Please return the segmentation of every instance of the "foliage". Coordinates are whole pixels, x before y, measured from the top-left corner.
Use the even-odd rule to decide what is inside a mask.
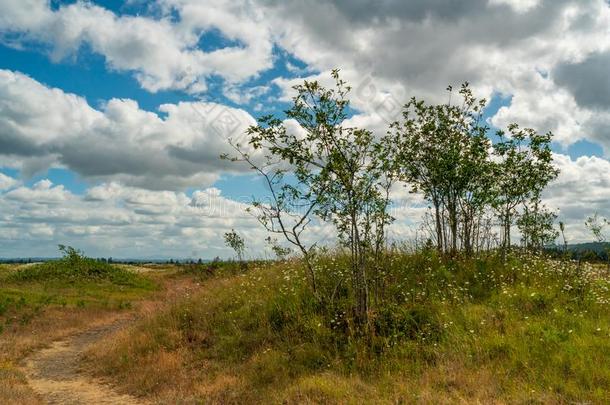
[[[589,229],[599,243],[604,243],[606,240],[606,236],[604,232],[604,229],[610,222],[607,218],[600,217],[597,212],[593,216],[586,218],[585,225],[587,229]],[[610,270],[610,248],[606,246],[606,254],[608,270]]]
[[[492,208],[496,211],[501,221],[504,248],[510,247],[510,231],[519,207],[523,207],[528,215],[522,222],[522,228],[529,232],[531,227],[524,226],[535,219],[539,225],[544,216],[533,216],[527,204],[537,205],[542,189],[559,174],[553,166],[550,145],[552,134],[539,135],[532,129],[521,129],[515,123],[508,126],[509,137],[502,131],[497,133],[501,140],[492,146],[486,127],[481,118],[486,101],[475,98],[466,82],[460,89],[461,102],[456,104],[429,105],[414,98],[405,105],[402,122],[395,122],[391,126],[396,135],[396,144],[400,148],[398,169],[401,178],[415,192],[421,192],[430,203],[433,210],[432,236],[439,251],[455,253],[460,249],[469,254],[489,246],[493,237],[487,215]],[[536,245],[540,244],[539,235],[534,235]]]
[[[229,247],[234,250],[240,263],[243,262],[243,258],[245,249],[245,243],[243,238],[233,229],[229,232],[226,232],[224,235],[225,244]]]
[[[401,179],[415,192],[421,192],[432,205],[434,218],[434,236],[439,251],[457,252],[460,241],[467,253],[472,253],[476,245],[483,243],[477,236],[485,206],[491,201],[492,166],[488,154],[491,143],[487,135],[487,127],[481,123],[482,112],[486,101],[475,99],[466,82],[459,91],[462,100],[462,104],[427,105],[424,101],[413,98],[405,105],[402,122],[396,122],[391,125],[396,134],[396,144],[400,151],[397,165]]]
[[[262,117],[258,125],[248,128],[249,146],[263,155],[260,163],[240,145],[233,145],[240,156],[232,160],[246,162],[265,179],[272,196],[271,203],[254,202],[257,219],[270,232],[282,234],[288,242],[295,246],[303,256],[308,268],[308,275],[313,293],[320,301],[330,298],[319,296],[317,275],[312,266],[315,244],[306,246],[302,234],[312,221],[333,224],[340,244],[351,253],[349,279],[354,288],[355,310],[364,324],[368,315],[370,279],[371,273],[376,271],[385,240],[385,226],[393,220],[386,210],[390,204],[389,191],[395,180],[392,155],[393,143],[389,136],[377,138],[368,130],[345,126],[349,104],[347,97],[350,89],[335,70],[331,73],[336,85],[333,89],[326,89],[316,81],[307,81],[294,87],[296,94],[291,108],[285,112],[287,119],[297,123],[300,130],[289,130],[283,119],[270,115]]]
[[[292,250],[288,247],[285,247],[278,243],[277,239],[276,239],[269,236],[266,239],[267,244],[268,244],[278,260],[282,261],[286,259],[290,254]]]
[[[601,243],[606,241],[606,237],[604,233],[604,228],[610,222],[606,218],[600,217],[598,213],[594,213],[594,215],[587,218],[585,223],[586,228],[592,233],[596,240],[596,241]]]
[[[522,245],[527,249],[541,251],[546,245],[553,244],[559,235],[559,233],[554,227],[554,222],[558,216],[541,204],[539,200],[535,200],[532,204],[525,204],[524,211],[517,220],[517,224],[522,236]],[[561,225],[559,229],[564,229]]]
[[[495,180],[493,184],[495,196],[493,206],[497,213],[503,228],[503,248],[509,248],[511,244],[511,228],[518,207],[531,201],[538,201],[543,190],[550,182],[556,178],[559,172],[553,165],[550,144],[552,137],[551,132],[541,136],[535,130],[528,128],[522,129],[516,124],[510,124],[508,128],[509,137],[503,131],[497,132],[501,139],[494,147],[494,154],[501,161],[494,166],[494,176]]]

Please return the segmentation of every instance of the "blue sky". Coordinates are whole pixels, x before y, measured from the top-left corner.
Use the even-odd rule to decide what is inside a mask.
[[[607,211],[604,192],[596,192],[589,203],[572,194],[584,180],[603,188],[608,162],[604,153],[610,145],[610,107],[604,94],[610,87],[602,73],[610,64],[610,37],[604,28],[610,20],[609,4],[602,0],[544,2],[539,1],[489,0],[481,7],[393,2],[368,10],[340,2],[303,4],[229,1],[54,1],[34,0],[31,6],[10,3],[0,21],[0,145],[8,149],[0,151],[0,208],[0,257],[26,254],[51,255],[57,243],[74,243],[95,254],[116,256],[193,255],[208,257],[228,253],[219,241],[222,228],[241,224],[255,247],[265,236],[239,213],[188,222],[166,213],[185,212],[195,199],[208,194],[236,210],[244,207],[231,203],[266,194],[263,183],[243,169],[229,167],[215,159],[227,146],[210,116],[233,116],[242,129],[264,113],[282,114],[291,85],[307,77],[328,80],[330,68],[341,67],[343,76],[355,86],[372,84],[373,93],[354,101],[356,120],[376,132],[386,127],[378,101],[390,96],[401,103],[413,95],[433,101],[442,100],[445,86],[469,80],[478,96],[490,99],[485,118],[498,128],[514,121],[541,131],[552,130],[556,135],[553,147],[565,173],[549,193],[548,202],[574,224],[575,239],[586,238],[580,219],[589,210]],[[548,19],[569,9],[575,10],[575,24],[561,29]],[[397,234],[404,235],[417,220],[416,210]],[[482,26],[468,31],[463,23],[468,18],[476,18]],[[153,235],[175,235],[159,247]],[[194,235],[205,242],[185,241]],[[588,79],[600,84],[591,88]]]

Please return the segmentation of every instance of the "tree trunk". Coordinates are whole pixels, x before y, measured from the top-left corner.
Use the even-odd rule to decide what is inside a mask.
[[[443,252],[443,233],[440,214],[440,210],[438,202],[434,201],[435,213],[436,228],[437,240],[437,248],[440,254],[441,253]]]

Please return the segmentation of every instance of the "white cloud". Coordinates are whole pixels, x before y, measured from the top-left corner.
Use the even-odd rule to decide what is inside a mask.
[[[182,189],[186,187],[211,185],[222,171],[240,170],[238,166],[220,160],[219,156],[228,150],[227,138],[241,136],[255,120],[245,111],[214,103],[188,102],[160,105],[159,110],[163,115],[142,110],[134,100],[112,99],[99,110],[92,108],[83,98],[47,87],[22,74],[0,69],[0,155],[22,157],[20,168],[26,175],[53,165],[66,167],[89,179],[97,181],[119,180],[125,184],[154,189]]]
[[[539,5],[541,0],[490,0],[488,4],[495,5],[505,5],[511,7],[515,11],[519,13],[524,13]]]
[[[495,93],[512,97],[512,105],[501,109],[493,123],[500,125],[513,121],[533,126],[540,131],[553,130],[562,144],[568,145],[582,139],[598,142],[608,138],[608,127],[585,122],[596,117],[593,111],[579,104],[568,90],[558,87],[551,73],[559,65],[582,60],[610,48],[610,5],[604,0],[566,0],[548,1],[526,0],[485,0],[466,2],[434,1],[425,2],[389,1],[372,8],[365,2],[313,1],[306,4],[294,1],[270,2],[268,13],[276,26],[287,27],[279,38],[280,44],[326,76],[329,69],[343,67],[344,76],[357,90],[362,84],[365,91],[373,87],[376,97],[357,101],[356,106],[367,114],[388,115],[377,100],[386,92],[401,104],[412,95],[435,102],[446,102],[445,86],[469,80],[477,96],[488,98]],[[291,81],[275,80],[288,93]]]
[[[606,0],[561,0],[385,1],[373,6],[366,1],[214,0],[159,0],[142,16],[119,15],[83,0],[53,9],[46,0],[0,1],[0,40],[15,47],[48,45],[53,59],[77,56],[79,47],[86,46],[104,57],[109,69],[134,74],[142,87],[150,91],[177,89],[194,94],[206,90],[206,79],[214,74],[226,79],[223,94],[233,102],[268,109],[260,103],[269,87],[248,87],[247,81],[273,66],[273,46],[279,46],[306,63],[304,71],[289,65],[288,70],[330,83],[328,70],[338,67],[352,86],[352,103],[359,112],[349,122],[384,133],[388,121],[397,118],[397,107],[412,95],[435,102],[446,102],[445,86],[470,81],[478,97],[511,96],[511,104],[500,109],[491,122],[501,128],[514,121],[544,132],[551,129],[564,146],[585,139],[601,145],[610,153],[610,107],[605,93],[610,46],[610,8]],[[164,252],[190,255],[189,251],[223,252],[221,232],[230,227],[243,229],[253,246],[261,243],[263,234],[252,220],[230,214],[244,207],[223,198],[212,185],[221,173],[239,169],[216,158],[226,150],[226,137],[242,133],[254,120],[248,113],[212,102],[165,104],[156,112],[145,111],[133,100],[113,99],[94,109],[84,98],[45,86],[20,73],[0,69],[0,165],[18,168],[25,177],[54,165],[67,168],[98,184],[81,196],[45,181],[28,188],[8,176],[0,175],[0,219],[5,252],[27,251],[28,241],[44,239],[47,247],[58,241],[75,241],[94,249],[149,255]],[[609,216],[610,163],[604,159],[584,156],[575,160],[559,153],[554,158],[562,173],[544,195],[550,206],[560,209],[574,240],[589,239],[581,223],[593,210]],[[426,207],[400,190],[397,195],[412,198],[395,212],[399,222],[391,227],[395,235],[407,235]],[[221,49],[204,51],[207,32],[221,34],[230,44]],[[270,82],[283,89],[282,100],[289,100],[291,86],[300,80],[277,78]],[[180,191],[187,187],[199,187],[191,199]]]
[[[585,218],[596,212],[605,217],[610,217],[610,164],[608,160],[595,157],[583,156],[573,159],[566,155],[554,154],[554,163],[560,171],[560,175],[549,187],[544,196],[544,200],[552,208],[559,210],[559,219],[565,222],[569,230],[569,238],[571,242],[591,241],[592,236],[584,226]]]
[[[265,252],[266,233],[254,218],[244,211],[248,204],[227,199],[216,187],[197,190],[189,196],[182,192],[148,190],[135,187],[128,187],[115,182],[105,183],[91,188],[83,195],[77,195],[47,180],[42,180],[30,187],[20,186],[0,194],[0,256],[29,256],[54,254],[57,243],[70,244],[83,249],[91,255],[112,255],[116,257],[151,257],[155,256],[194,257],[231,256],[230,251],[223,244],[222,234],[233,227],[245,236],[250,255],[259,256]],[[585,217],[595,212],[610,217],[610,161],[594,157],[582,157],[575,159],[557,153],[554,158],[561,174],[544,195],[544,201],[549,207],[559,210],[560,220],[566,222],[570,243],[591,240],[584,226]],[[398,185],[392,193],[397,204],[391,210],[397,221],[389,229],[390,238],[399,240],[412,239],[428,206],[417,194],[410,194],[406,188]],[[307,234],[308,239],[324,244],[333,242],[333,232],[326,225],[314,225]]]
[[[209,257],[216,255],[230,256],[230,252],[224,245],[222,234],[233,227],[244,234],[251,254],[258,254],[264,250],[264,233],[255,220],[245,212],[245,205],[226,199],[215,189],[196,190],[191,198],[182,192],[154,191],[124,186],[117,183],[106,183],[89,189],[85,195],[77,195],[65,190],[62,185],[54,185],[48,180],[43,180],[30,187],[22,186],[0,195],[0,256],[19,256],[54,255],[58,243],[70,244],[83,249],[90,255],[139,256]]]
[[[18,184],[18,181],[13,178],[2,173],[0,173],[0,191],[8,189],[13,187]]]
[[[166,89],[179,89],[194,93],[206,91],[206,77],[215,74],[234,82],[243,81],[272,66],[272,42],[265,26],[258,24],[255,10],[246,4],[238,5],[228,1],[197,2],[161,1],[160,18],[126,15],[118,16],[105,8],[83,1],[61,6],[56,10],[51,9],[49,2],[44,0],[29,0],[21,2],[0,0],[0,41],[20,47],[29,45],[31,41],[50,45],[52,59],[59,60],[76,53],[82,45],[89,45],[94,52],[103,55],[108,66],[115,70],[133,72],[143,88],[153,92]],[[215,29],[219,30],[224,36],[239,43],[206,53],[198,47],[203,34]],[[179,15],[179,19],[172,17],[173,11]]]
[[[610,8],[606,0],[476,0],[468,2],[450,2],[443,0],[420,2],[388,1],[374,6],[362,1],[315,1],[308,2],[263,0],[245,1],[214,0],[205,2],[193,0],[164,0],[149,6],[144,16],[118,15],[104,8],[82,1],[52,9],[45,0],[30,0],[18,3],[0,0],[4,12],[0,20],[0,35],[17,46],[29,46],[31,41],[50,43],[55,58],[75,53],[84,43],[105,57],[110,69],[133,72],[143,87],[151,91],[173,88],[193,92],[205,89],[205,78],[218,74],[229,81],[223,93],[235,103],[248,103],[260,95],[263,88],[249,89],[236,85],[273,66],[273,46],[278,45],[306,62],[309,69],[324,72],[339,66],[356,90],[368,91],[374,85],[375,97],[361,97],[355,104],[367,114],[388,115],[381,96],[390,95],[399,105],[412,95],[435,101],[446,101],[445,85],[470,81],[480,97],[490,97],[494,92],[513,96],[513,105],[503,109],[494,122],[503,123],[509,119],[536,125],[538,130],[555,129],[559,141],[567,145],[584,138],[597,142],[607,137],[607,126],[596,122],[589,125],[570,114],[577,106],[583,118],[592,111],[580,105],[568,91],[557,86],[551,73],[562,64],[579,62],[610,48]],[[202,51],[200,41],[205,42],[209,32],[219,33],[230,42],[222,49]],[[276,80],[276,84],[288,86],[288,81]]]

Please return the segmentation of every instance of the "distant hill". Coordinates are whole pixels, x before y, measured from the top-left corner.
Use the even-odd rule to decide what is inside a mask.
[[[577,252],[592,251],[598,253],[605,253],[610,247],[610,242],[586,242],[588,243],[572,244],[568,245],[568,250],[573,252]]]

